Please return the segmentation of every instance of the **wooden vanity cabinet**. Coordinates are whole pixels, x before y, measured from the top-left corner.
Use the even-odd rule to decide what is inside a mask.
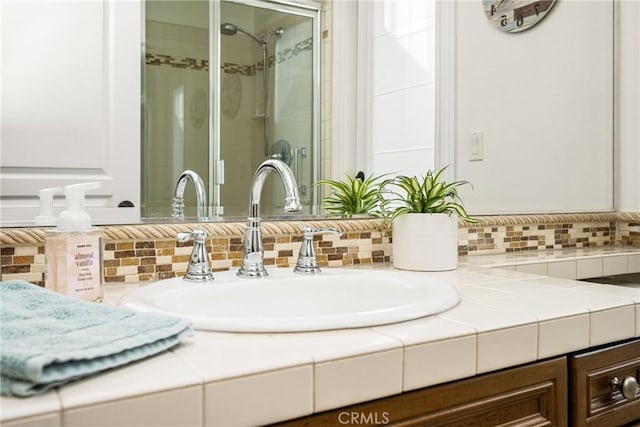
[[[282,426],[319,426],[364,425],[420,426],[438,427],[443,426],[470,427],[497,426],[567,426],[567,386],[566,357],[560,357],[549,360],[415,391],[322,413],[280,424]]]
[[[279,424],[283,426],[303,426],[378,425],[436,427],[531,426],[578,427],[640,427],[640,390],[636,386],[640,376],[640,338],[623,341],[555,358],[414,391],[321,413]],[[615,377],[620,386],[610,386]],[[625,379],[628,383],[623,393],[621,389]]]
[[[636,391],[634,397],[629,393],[634,389],[633,385],[640,379],[640,338],[632,341],[611,346],[594,349],[569,357],[569,377],[571,393],[570,400],[570,421],[572,427],[599,426],[620,426],[635,421],[635,425],[640,425],[640,391]],[[627,388],[626,398],[620,390],[625,379],[630,382],[631,387]],[[612,387],[612,382],[614,378],[618,379],[619,387]]]

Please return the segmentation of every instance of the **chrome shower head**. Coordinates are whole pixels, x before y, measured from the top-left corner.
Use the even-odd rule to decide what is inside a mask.
[[[227,35],[231,36],[237,34],[238,28],[237,26],[231,23],[224,23],[220,25],[220,30],[223,35]]]
[[[248,36],[261,45],[265,44],[265,41],[254,34],[234,24],[226,22],[220,25],[220,30],[223,35],[227,35],[231,36],[235,35],[240,32]]]

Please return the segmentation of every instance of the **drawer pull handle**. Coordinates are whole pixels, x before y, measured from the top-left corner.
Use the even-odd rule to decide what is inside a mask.
[[[632,376],[627,376],[621,382],[618,377],[614,377],[611,381],[611,387],[612,391],[619,391],[626,399],[631,400],[635,398],[639,388],[637,379]]]

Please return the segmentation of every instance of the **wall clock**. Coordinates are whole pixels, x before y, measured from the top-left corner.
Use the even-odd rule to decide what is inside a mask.
[[[542,20],[548,13],[557,0],[483,0],[483,5],[486,16],[495,27],[502,31],[512,33],[523,31],[532,27]]]

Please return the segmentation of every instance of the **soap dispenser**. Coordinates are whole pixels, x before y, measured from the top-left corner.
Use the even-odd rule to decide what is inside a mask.
[[[99,188],[100,182],[91,182],[69,185],[64,187],[66,208],[58,217],[56,228],[48,232],[45,238],[45,253],[47,268],[46,272],[45,287],[56,292],[86,301],[102,302],[103,298],[102,241],[102,230],[91,226],[91,217],[84,211],[84,199],[86,191]]]
[[[38,194],[39,196],[39,215],[35,219],[35,224],[38,226],[56,226],[56,218],[53,214],[53,199],[54,195],[63,192],[63,188],[59,187],[54,187],[52,188],[46,188],[39,190]]]

